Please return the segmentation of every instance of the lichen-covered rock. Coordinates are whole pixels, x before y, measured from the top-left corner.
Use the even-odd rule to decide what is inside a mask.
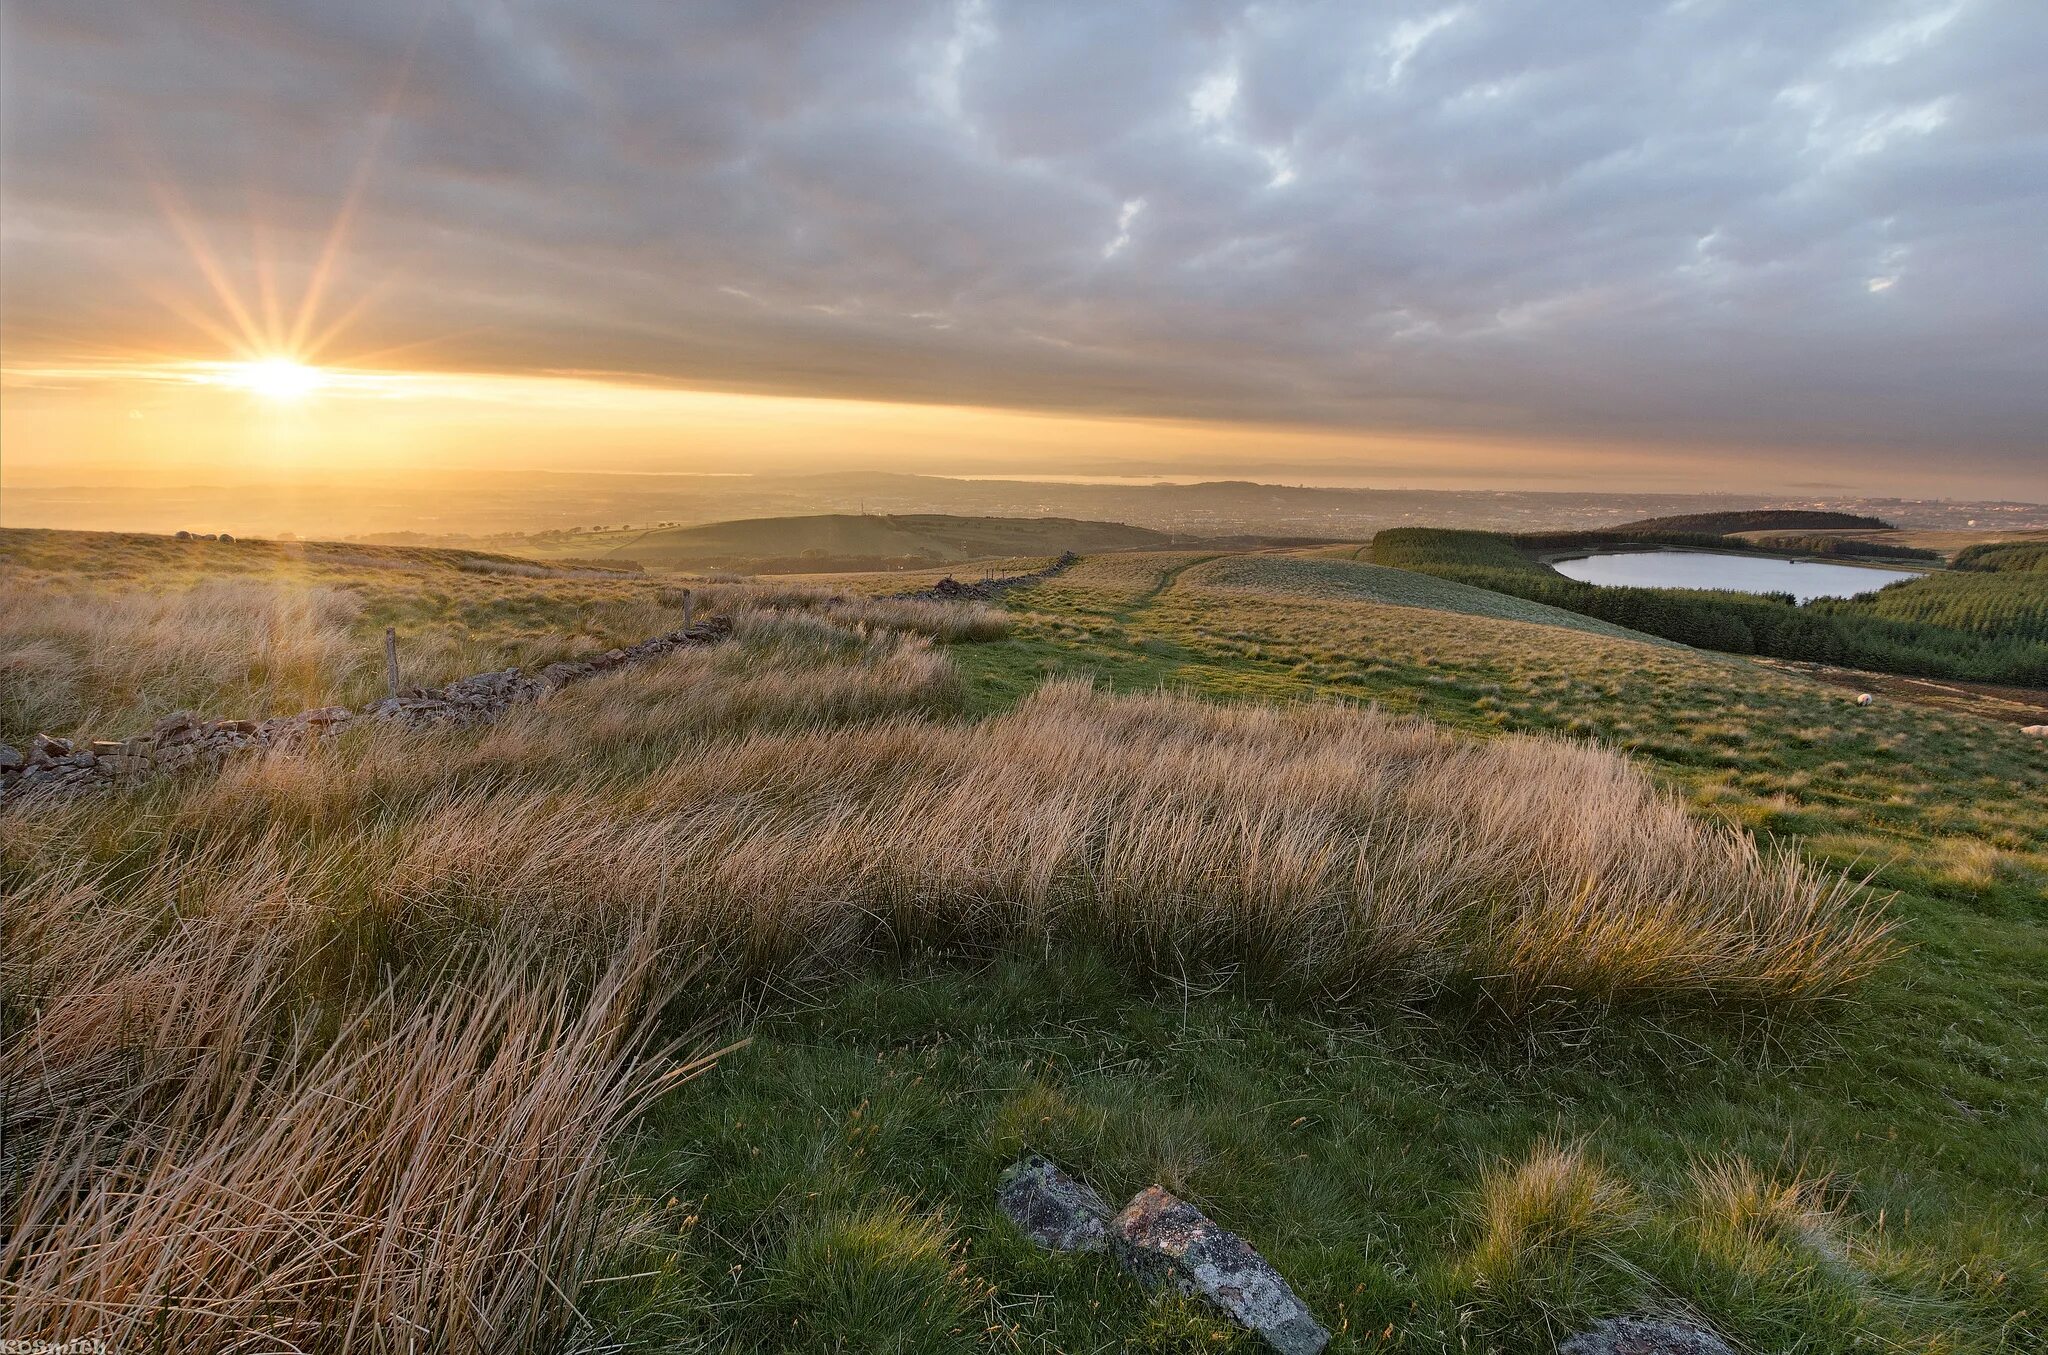
[[[1712,1331],[1687,1321],[1639,1316],[1607,1319],[1596,1324],[1586,1332],[1573,1336],[1559,1346],[1559,1355],[1735,1355],[1729,1345]]]
[[[1047,1159],[1034,1153],[1005,1171],[998,1187],[998,1205],[1025,1236],[1041,1247],[1058,1252],[1101,1250],[1105,1245],[1111,1210],[1099,1194],[1086,1184],[1067,1175]]]
[[[1331,1338],[1285,1281],[1242,1237],[1221,1228],[1199,1210],[1156,1185],[1138,1194],[1110,1224],[1111,1247],[1125,1267],[1147,1281],[1172,1283],[1183,1291],[1203,1297],[1237,1323],[1259,1335],[1284,1355],[1319,1355]]]

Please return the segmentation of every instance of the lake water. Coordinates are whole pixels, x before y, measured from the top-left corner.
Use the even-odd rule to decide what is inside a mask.
[[[1596,555],[1553,562],[1553,568],[1570,578],[1597,585],[1730,590],[1749,593],[1790,593],[1802,603],[1819,597],[1850,597],[1873,592],[1895,582],[1916,577],[1914,572],[1746,555],[1684,551],[1643,551]]]

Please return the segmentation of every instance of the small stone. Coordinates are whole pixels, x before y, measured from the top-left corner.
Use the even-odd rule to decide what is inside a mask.
[[[1034,1153],[1005,1170],[998,1187],[998,1206],[1024,1235],[1039,1246],[1055,1252],[1094,1251],[1105,1247],[1111,1210],[1105,1201],[1090,1186],[1069,1176],[1045,1158]]]
[[[1111,1223],[1112,1244],[1121,1263],[1140,1279],[1169,1281],[1185,1292],[1202,1296],[1237,1323],[1259,1335],[1283,1355],[1319,1355],[1331,1338],[1283,1279],[1244,1239],[1218,1226],[1197,1209],[1155,1185],[1137,1195]]]
[[[43,758],[50,759],[70,756],[73,744],[67,739],[40,733],[35,735],[31,743],[31,757],[40,754]]]
[[[0,743],[0,771],[19,771],[26,765],[26,761],[22,754],[10,745]]]
[[[1624,1317],[1603,1320],[1584,1333],[1571,1337],[1558,1347],[1559,1355],[1735,1355],[1730,1346],[1712,1331],[1690,1322],[1652,1317]]]
[[[181,711],[163,717],[152,726],[151,734],[160,743],[179,743],[198,736],[203,726],[199,716],[191,712]]]

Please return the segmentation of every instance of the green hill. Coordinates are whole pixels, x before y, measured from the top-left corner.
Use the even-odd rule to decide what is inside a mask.
[[[1273,595],[1335,600],[1367,601],[1554,626],[1614,638],[1667,646],[1669,641],[1558,607],[1414,571],[1344,559],[1232,554],[1188,570],[1186,581],[1192,585],[1246,590]]]
[[[1839,529],[1888,529],[1893,525],[1878,518],[1832,511],[1763,509],[1654,517],[1621,524],[1614,530],[1633,532],[1645,531],[1702,533],[1722,535],[1745,531]]]
[[[658,564],[811,566],[821,570],[893,563],[940,563],[996,556],[1057,555],[1069,549],[1077,552],[1164,547],[1175,539],[1165,533],[1119,523],[1057,518],[976,517],[947,515],[830,514],[750,519],[649,531],[626,539],[609,552],[610,556]]]
[[[2048,539],[1987,542],[1966,547],[1955,556],[1954,567],[1962,571],[1995,573],[2040,574],[2048,573]]]

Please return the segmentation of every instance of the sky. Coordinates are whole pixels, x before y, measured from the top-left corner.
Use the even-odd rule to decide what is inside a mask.
[[[1307,3],[545,3],[527,0],[5,0],[0,78],[0,479],[399,471],[410,466],[1172,474],[1415,485],[2048,496],[2048,7],[2037,0]]]

